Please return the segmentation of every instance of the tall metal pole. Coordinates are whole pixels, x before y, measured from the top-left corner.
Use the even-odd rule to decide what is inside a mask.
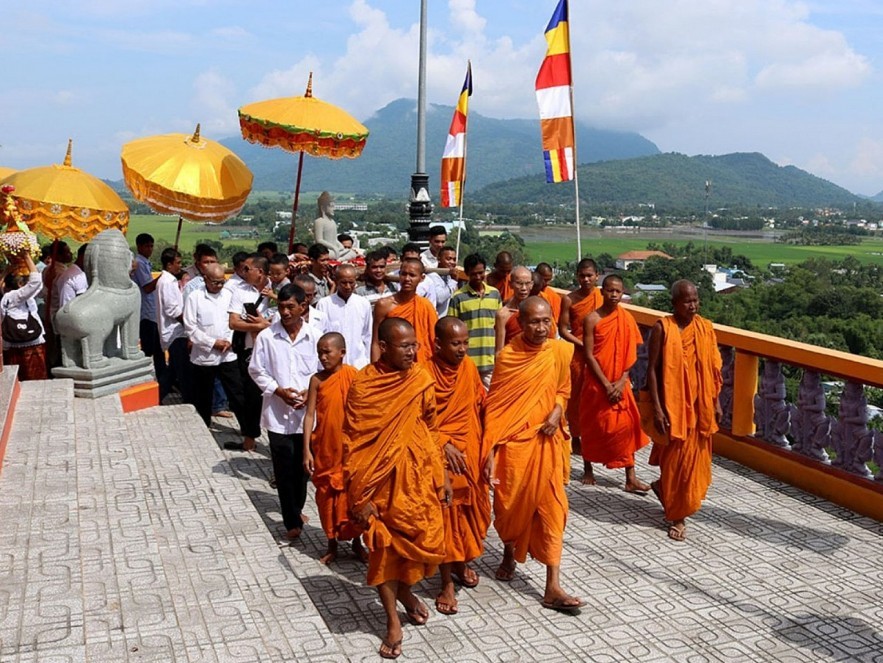
[[[417,125],[417,156],[416,171],[411,177],[409,201],[409,240],[428,247],[429,227],[431,220],[432,206],[429,194],[429,183],[425,165],[425,126],[426,104],[426,70],[427,0],[421,0],[418,75]]]

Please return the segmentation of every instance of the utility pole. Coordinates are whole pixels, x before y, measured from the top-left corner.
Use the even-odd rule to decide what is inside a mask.
[[[426,70],[427,0],[421,0],[418,73],[417,126],[417,156],[416,171],[411,177],[409,200],[409,240],[428,247],[429,227],[431,220],[432,206],[429,194],[429,181],[425,165]]]

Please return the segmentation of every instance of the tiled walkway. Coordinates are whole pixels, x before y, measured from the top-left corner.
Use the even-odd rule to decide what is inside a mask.
[[[167,406],[124,416],[114,398],[73,402],[69,381],[25,384],[0,480],[0,662],[37,661],[375,661],[383,615],[374,591],[361,585],[365,567],[347,555],[329,568],[317,563],[325,543],[310,501],[307,512],[314,518],[295,547],[279,544],[280,514],[267,480],[270,464],[264,445],[254,454],[221,451],[220,446],[232,433],[217,419],[213,439],[189,406]],[[562,569],[565,586],[589,602],[578,617],[561,615],[539,607],[544,567],[529,561],[509,585],[492,579],[502,549],[492,532],[485,557],[477,564],[481,585],[459,593],[460,613],[450,618],[433,613],[427,627],[405,627],[403,660],[430,661],[883,661],[883,526],[721,459],[707,503],[690,525],[687,544],[667,540],[659,506],[652,498],[626,494],[620,489],[621,473],[596,469],[599,485],[590,488],[573,481],[568,489],[571,504]],[[435,593],[435,579],[417,588],[430,606]],[[646,479],[655,475],[642,453],[638,470]]]

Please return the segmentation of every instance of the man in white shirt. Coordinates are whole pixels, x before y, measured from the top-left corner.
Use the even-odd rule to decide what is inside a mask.
[[[201,268],[205,288],[192,291],[184,303],[183,323],[186,333],[191,343],[190,358],[194,389],[194,405],[208,427],[214,410],[215,384],[216,380],[220,381],[224,394],[237,419],[244,418],[244,393],[236,355],[232,350],[232,330],[229,326],[229,304],[232,294],[224,288],[225,281],[223,268],[216,262]]]
[[[172,384],[177,383],[184,403],[193,403],[192,378],[188,353],[186,336],[183,323],[183,299],[178,278],[181,271],[181,254],[175,249],[170,247],[164,250],[161,255],[162,272],[156,284],[157,321],[162,351],[168,351],[168,369],[159,380],[160,404],[171,390]]]
[[[318,309],[316,296],[317,292],[315,283],[311,276],[307,274],[299,274],[291,281],[304,290],[307,304],[303,315],[305,322],[311,325],[318,331],[320,335],[328,331],[325,327],[326,314]]]
[[[331,291],[331,282],[328,276],[330,253],[328,247],[318,243],[311,246],[308,251],[310,261],[308,269],[306,273],[313,281],[315,285],[315,291],[318,298],[326,297]]]
[[[429,248],[418,255],[426,268],[434,268],[439,267],[439,253],[446,243],[447,237],[447,232],[444,227],[440,225],[429,227]]]
[[[207,266],[211,264],[218,264],[217,252],[212,247],[205,244],[197,244],[194,253],[195,264],[188,267],[190,278],[183,288],[183,296],[185,301],[192,292],[205,289],[203,276]]]
[[[456,268],[456,252],[453,247],[445,246],[438,253],[438,267],[450,270],[451,274],[443,275],[429,271],[424,279],[435,292],[436,308],[439,318],[446,317],[450,300],[453,294],[458,289],[458,283],[453,273]]]
[[[261,425],[267,429],[278,497],[287,539],[294,539],[300,535],[305,521],[302,511],[306,498],[308,476],[303,467],[303,419],[309,382],[318,365],[317,343],[321,334],[303,320],[304,307],[308,307],[303,290],[295,283],[283,287],[278,294],[278,319],[268,328],[258,334],[248,372],[262,393]]]
[[[315,311],[325,315],[323,333],[338,332],[344,337],[346,344],[346,352],[343,359],[344,363],[359,369],[370,363],[370,354],[372,334],[372,306],[365,297],[355,294],[357,271],[352,265],[345,264],[338,267],[335,280],[336,292],[328,297],[320,299]]]
[[[84,293],[88,288],[88,283],[86,275],[83,269],[85,253],[89,244],[84,244],[79,247],[75,262],[66,268],[53,284],[51,303],[51,310],[53,315],[62,307],[77,296]]]
[[[256,440],[260,435],[260,422],[261,392],[250,376],[249,365],[256,335],[270,326],[268,300],[260,292],[269,286],[267,258],[258,253],[253,253],[247,258],[242,266],[243,283],[233,290],[228,308],[228,323],[234,334],[233,348],[237,355],[239,368],[243,386],[245,406],[244,416],[239,421],[243,437],[243,443],[226,443],[225,448],[235,450],[251,451],[255,448]]]

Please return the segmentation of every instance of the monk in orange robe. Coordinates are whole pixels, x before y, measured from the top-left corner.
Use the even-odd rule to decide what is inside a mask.
[[[559,323],[562,305],[562,297],[550,287],[554,276],[554,272],[551,266],[545,262],[540,262],[536,267],[534,271],[535,281],[534,292],[531,293],[541,297],[547,301],[550,305],[552,312],[554,328],[556,331]]]
[[[378,361],[381,353],[378,338],[378,328],[386,317],[396,317],[404,319],[414,328],[418,341],[417,362],[426,362],[431,360],[434,346],[434,327],[438,317],[435,307],[426,299],[417,295],[417,286],[423,280],[425,268],[421,260],[414,258],[404,258],[401,262],[399,274],[399,291],[392,296],[378,300],[374,306],[371,357],[373,362]]]
[[[582,435],[581,450],[584,462],[583,485],[595,485],[592,462],[602,463],[608,468],[625,468],[625,491],[635,493],[648,493],[650,485],[636,479],[634,453],[650,442],[640,425],[640,416],[628,373],[637,360],[637,346],[643,342],[635,318],[619,306],[623,291],[623,281],[618,275],[610,274],[604,280],[602,288],[603,305],[584,318],[584,354],[587,366],[580,398],[581,431]]]
[[[344,424],[344,478],[352,516],[365,530],[365,540],[369,551],[367,583],[377,587],[386,615],[386,630],[379,652],[382,658],[396,658],[402,653],[402,627],[396,607],[400,601],[411,624],[424,625],[429,617],[428,608],[412,592],[412,585],[435,572],[445,555],[445,542],[442,503],[451,504],[452,495],[438,438],[433,378],[416,362],[417,338],[411,324],[399,318],[389,317],[379,327],[380,360],[361,369],[353,382],[346,402]]]
[[[672,540],[683,541],[686,537],[685,519],[699,510],[711,482],[712,436],[717,430],[721,412],[719,400],[722,361],[712,323],[699,316],[699,294],[694,284],[686,280],[681,280],[672,285],[672,302],[675,313],[654,324],[649,342],[647,383],[654,410],[654,443],[649,463],[660,467],[660,477],[650,485],[664,507],[666,519],[669,523],[668,535]]]
[[[365,562],[368,556],[361,544],[359,528],[351,521],[343,481],[343,448],[342,433],[344,406],[348,392],[357,372],[355,368],[343,364],[346,348],[344,337],[336,331],[322,335],[317,344],[318,357],[323,370],[312,377],[309,384],[304,422],[303,464],[315,487],[315,497],[321,524],[328,541],[326,553],[319,559],[321,563],[328,564],[336,560],[339,540],[352,540],[353,553]]]
[[[495,527],[504,544],[503,559],[495,574],[497,579],[507,582],[513,578],[517,562],[525,562],[528,553],[547,567],[542,607],[564,611],[575,611],[583,604],[580,599],[567,594],[560,585],[560,566],[568,504],[564,488],[569,476],[570,445],[562,417],[570,394],[570,364],[573,347],[564,341],[549,338],[552,323],[550,306],[540,297],[530,297],[521,304],[520,315],[524,331],[498,354],[486,405],[483,448],[489,450],[485,465],[485,475],[495,483],[494,502]]]
[[[457,613],[458,602],[455,595],[454,578],[463,586],[469,588],[477,586],[480,577],[467,563],[482,555],[484,542],[490,523],[489,485],[481,473],[481,449],[482,435],[481,412],[486,392],[474,363],[465,359],[468,352],[469,335],[465,323],[454,317],[444,317],[436,325],[434,359],[425,366],[434,379],[439,435],[453,492],[452,506],[444,511],[446,556],[440,567],[442,586],[435,603],[438,612],[449,615]]]
[[[583,345],[584,317],[602,305],[603,301],[600,291],[596,287],[600,271],[594,260],[587,258],[581,260],[577,266],[577,281],[580,287],[562,298],[562,305],[558,328],[560,337],[575,345],[571,369],[572,392],[574,396],[570,401],[567,411],[567,419],[573,441],[573,453],[579,453],[581,438],[579,404],[586,366]]]
[[[492,271],[487,276],[487,284],[492,286],[498,290],[503,303],[514,295],[510,282],[510,275],[513,269],[514,260],[511,254],[507,251],[501,251],[496,256]]]
[[[519,319],[519,305],[530,296],[533,285],[532,273],[525,267],[519,266],[512,269],[509,281],[512,296],[507,299],[503,299],[503,305],[497,312],[495,318],[495,352],[498,353],[503,347],[507,343],[523,332]]]

